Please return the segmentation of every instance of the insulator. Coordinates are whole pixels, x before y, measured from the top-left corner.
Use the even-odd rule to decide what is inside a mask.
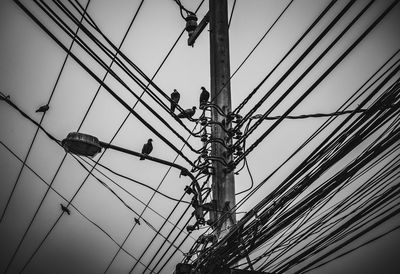
[[[186,26],[185,29],[189,34],[190,35],[197,27],[197,20],[198,20],[195,14],[191,13],[185,18],[186,22]]]
[[[236,134],[235,133],[233,129],[230,129],[230,131],[229,129],[227,133],[228,137],[232,137]]]
[[[206,126],[207,124],[207,119],[206,118],[202,118],[200,122],[200,123],[202,126]]]

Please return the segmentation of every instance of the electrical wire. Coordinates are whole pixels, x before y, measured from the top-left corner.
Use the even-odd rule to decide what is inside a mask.
[[[254,113],[275,91],[280,85],[305,58],[340,20],[350,9],[355,2],[355,0],[351,0],[331,21],[328,26],[324,28],[321,32],[294,63],[292,64],[267,93],[257,103],[243,118],[235,127],[236,130],[241,127],[245,121],[247,121]],[[258,90],[264,82],[272,73],[272,70],[255,89]],[[314,67],[317,63],[317,60],[321,59],[327,52],[325,50],[324,53],[319,56],[322,57],[317,59],[313,63]],[[311,26],[313,27],[313,23],[310,27],[304,34],[306,34],[308,30],[312,29]],[[315,22],[317,22],[321,19],[319,16]],[[257,91],[253,90],[252,95]],[[302,73],[303,77],[305,76],[305,73]],[[274,69],[278,67],[277,64]],[[330,46],[333,46],[332,42]],[[284,58],[287,58],[286,54]],[[301,39],[305,37],[302,36]],[[294,46],[291,48],[294,49]]]
[[[44,132],[49,138],[57,143],[61,148],[63,144],[53,136],[37,122],[31,118],[17,106],[7,98],[5,101],[10,105],[21,113],[24,117],[28,119]],[[131,211],[138,216],[140,215],[122,199],[110,186],[96,176],[91,172],[90,175],[94,177],[97,181],[107,189],[127,207]],[[153,227],[150,222],[146,220],[141,216],[139,218],[143,219],[146,224],[159,235],[160,235],[168,241],[169,240]],[[35,214],[30,224],[24,234],[18,246],[20,247],[28,232],[31,225],[37,214]],[[72,155],[79,164],[87,171],[89,170],[78,157]],[[121,174],[114,172],[109,168],[103,165],[100,165],[103,167],[117,175],[122,176],[128,179],[133,180]],[[158,193],[170,199],[175,200],[175,199],[158,191],[159,190],[154,190],[154,193]],[[35,253],[31,256],[29,260],[25,265],[23,269],[24,270],[29,262],[34,256],[37,251],[39,250],[40,246],[35,250]],[[47,190],[48,191],[51,189],[55,191],[51,184],[45,183],[49,186]],[[92,170],[96,169],[96,167],[91,165],[87,162],[85,163],[91,166]],[[72,198],[68,203],[67,207],[72,204]],[[40,210],[41,203],[37,209],[36,213]],[[144,186],[144,184],[137,181],[134,182],[138,183]],[[128,192],[131,196],[138,200],[138,199]],[[167,222],[169,218],[163,218]],[[4,143],[0,141],[3,145],[7,148]],[[122,245],[117,245],[122,249]],[[177,227],[176,222],[173,226]],[[117,186],[121,187],[113,181]],[[77,192],[76,192],[73,198],[76,196]],[[177,200],[178,202],[182,202],[181,200]],[[46,191],[46,195],[43,197],[46,197],[47,193]],[[63,213],[62,211],[60,218]],[[54,225],[51,230],[55,227]],[[81,188],[83,185],[81,183]],[[67,201],[64,197],[63,199]],[[158,213],[159,217],[161,215]],[[49,232],[47,235],[51,234]],[[45,239],[43,239],[42,244]],[[104,175],[103,173],[100,174]],[[110,179],[109,177],[106,178]],[[148,207],[148,205],[145,206]]]
[[[294,120],[298,119],[317,118],[321,118],[328,117],[345,115],[357,113],[365,113],[371,110],[367,109],[363,108],[365,109],[359,109],[331,112],[333,113],[322,113],[304,114],[295,116],[291,116],[289,115],[284,117],[284,119],[294,119]],[[265,117],[264,120],[277,120],[281,118],[283,116],[272,116],[268,117]],[[382,107],[382,110],[388,108],[395,108],[399,106],[394,105],[388,105]],[[262,114],[258,114],[254,116],[250,119],[257,119],[261,118]]]
[[[161,134],[143,118],[119,96],[105,83],[101,81],[99,77],[73,53],[71,53],[71,57],[93,78],[111,95],[136,118],[156,135],[165,143],[176,152],[180,151],[166,138]],[[159,114],[147,105],[141,98],[141,96],[136,95],[128,85],[112,70],[108,68],[109,73],[131,93],[138,100],[159,119],[180,139],[184,142],[183,137],[176,132]],[[35,2],[49,17],[53,19],[55,23],[67,33],[71,31],[68,26],[62,25],[63,23],[59,16],[54,14],[49,6],[41,0],[35,0]],[[27,10],[23,10],[58,44],[62,49],[66,50],[65,45],[45,26],[30,12]],[[76,43],[83,47],[91,57],[106,69],[107,65],[90,49],[83,45],[81,39],[77,36]],[[194,165],[185,155],[181,154],[181,157],[186,160],[189,164]],[[85,27],[81,26],[82,31],[85,31]],[[189,144],[188,146],[194,151],[195,151]],[[92,34],[88,34],[86,29],[86,34],[90,36]]]
[[[48,183],[34,170],[19,157],[15,152],[11,150],[9,146],[8,146],[0,140],[0,144],[4,147],[19,161],[28,169],[42,182],[46,185],[51,188],[51,190],[55,193],[67,203],[68,199],[55,189]],[[96,227],[118,246],[120,246],[120,245],[108,232],[82,212],[78,207],[73,204],[69,205],[77,211],[80,215],[90,223]],[[127,255],[136,260],[137,260],[130,252],[125,249],[122,250],[127,254]]]
[[[343,60],[384,18],[394,7],[398,2],[394,2],[356,39],[356,41],[352,43],[340,57],[322,74],[287,110],[280,119],[276,122],[253,143],[247,150],[235,160],[235,164],[239,162],[245,155],[249,153],[259,144],[260,144],[265,137],[269,135],[269,134],[284,118],[305,99]],[[363,9],[341,33],[328,47],[314,62],[302,75],[302,76],[308,73],[309,69],[313,67],[314,64],[319,61],[320,57],[322,58],[325,54],[347,31],[363,14],[370,6],[375,0],[371,0]],[[259,119],[253,126],[249,131],[248,135],[258,127],[261,123],[262,119]],[[266,116],[283,100],[282,96],[274,105],[271,109],[262,116]],[[288,95],[291,90],[297,85],[298,81],[297,81],[284,93],[283,97],[284,96]],[[240,139],[235,143],[239,143],[242,141]]]
[[[236,4],[236,0],[234,0],[230,15],[229,17],[228,28],[229,30],[231,23],[232,19]]]
[[[377,75],[384,67],[385,66],[398,54],[399,50],[398,50],[379,68],[361,87],[356,91],[358,92],[370,81],[374,78],[373,77]],[[377,81],[385,74],[393,68],[398,62],[397,60],[396,63],[393,65],[387,70],[374,82],[365,90],[367,90]],[[306,143],[301,146],[300,149],[306,144],[310,141],[310,139],[306,141]],[[393,74],[392,72],[392,74],[387,77],[390,78],[391,78]],[[289,158],[289,159],[295,155],[293,153]],[[322,128],[321,128],[316,132],[320,132]],[[349,101],[356,93],[348,100]],[[277,168],[279,169],[282,165],[281,166]],[[237,225],[240,226],[240,223]],[[267,179],[271,177],[269,175],[269,177]],[[283,162],[286,163],[287,161]],[[315,136],[316,135],[312,136],[315,137]],[[332,118],[331,116],[330,119]],[[296,153],[298,150],[295,152]],[[276,171],[273,173],[274,174]],[[266,181],[265,179],[264,182]]]
[[[301,42],[310,32],[320,21],[333,6],[337,1],[338,0],[332,0],[318,16],[313,22],[289,50],[274,67],[267,75],[247,97],[237,106],[233,112],[234,113],[239,113],[241,110],[261,87],[272,74],[280,65]]]
[[[56,79],[55,83],[50,94],[49,98],[47,102],[47,105],[49,105],[52,99],[59,82],[61,75],[63,72],[67,61],[73,46],[75,42],[75,37],[76,37],[78,33],[80,28],[79,25],[78,25],[74,33],[73,37],[61,67]],[[15,190],[18,184],[20,177],[25,166],[26,165],[22,165],[20,169],[12,189],[8,197],[7,201],[0,218],[0,223],[1,223],[5,215],[10,202],[13,196]],[[24,159],[24,163],[26,163],[39,131],[39,127],[37,127]],[[85,7],[83,11],[83,15],[80,20],[81,23],[86,12],[89,6],[90,2],[90,0],[88,0]],[[46,114],[46,112],[43,112],[39,124],[41,125],[43,121]]]
[[[214,102],[219,95],[234,76],[241,68],[246,62],[258,47],[268,34],[273,28],[293,2],[295,0],[290,0],[290,1],[268,29],[267,30],[249,53],[242,62],[237,68],[231,75],[229,79],[215,95],[216,96],[211,97],[210,103]]]
[[[47,239],[47,237],[51,231],[52,231],[54,227],[58,222],[58,220],[61,218],[59,218],[49,232],[46,236]],[[38,249],[37,249],[34,254],[36,254],[36,253]],[[39,245],[41,246],[43,242]],[[81,187],[77,190],[79,191],[79,190]],[[18,4],[20,4],[19,1]]]

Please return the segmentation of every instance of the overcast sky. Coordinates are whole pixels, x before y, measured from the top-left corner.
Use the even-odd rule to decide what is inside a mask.
[[[69,154],[63,162],[65,151],[39,130],[25,164],[33,170],[25,167],[19,176],[22,164],[6,147],[22,160],[26,157],[37,128],[8,104],[0,102],[0,211],[4,210],[13,188],[17,184],[0,226],[0,271],[5,270],[48,187],[33,171],[68,200],[74,197],[72,204],[121,244],[134,226],[132,232],[123,247],[137,259],[149,245],[140,262],[147,265],[164,240],[159,235],[153,244],[149,244],[155,233],[145,221],[155,228],[159,228],[176,203],[142,186],[99,167],[102,172],[133,194],[126,193],[97,171],[93,173],[106,183],[130,206],[130,210],[95,178],[87,175],[87,171]],[[69,132],[78,131],[94,135],[104,142],[109,142],[117,132],[112,144],[139,152],[147,139],[152,137],[154,149],[151,155],[169,161],[174,161],[177,154],[137,119],[128,115],[128,111],[118,102],[72,58],[68,58],[58,81],[57,79],[67,53],[60,47],[11,0],[0,0],[0,91],[38,123],[43,116],[34,110],[47,103],[51,95],[50,108],[43,120],[42,126],[61,141]],[[26,273],[103,273],[110,264],[109,273],[128,273],[136,262],[124,251],[117,252],[119,247],[97,227],[71,208],[71,215],[64,214],[41,248],[26,268]],[[356,91],[400,46],[400,4],[371,33],[292,114],[332,113]],[[233,109],[239,105],[284,55],[330,1],[326,0],[295,0],[280,20],[231,80]],[[171,0],[145,0],[121,48],[122,52],[128,57],[150,78],[154,75],[185,26],[177,4]],[[184,108],[197,107],[201,85],[209,89],[210,81],[208,28],[206,28],[192,47],[187,46],[187,33],[183,34],[153,81],[168,95],[176,88],[181,94],[180,105]],[[237,0],[230,27],[231,74],[238,67],[290,1],[264,0]],[[248,162],[257,185],[277,167],[327,119],[319,118],[284,122],[248,156]],[[141,182],[177,199],[181,197],[190,181],[189,177],[179,177],[179,171],[150,161],[140,161],[133,156],[114,151],[107,151],[101,159],[100,163],[125,176]],[[400,251],[400,232],[397,231],[347,256],[311,273],[396,273],[400,270],[396,256]],[[140,4],[140,0],[91,0],[87,11],[97,25],[115,45],[119,46]],[[9,270],[11,274],[19,272],[60,215],[60,203],[67,204],[57,193],[50,189]],[[286,101],[270,115],[280,115],[372,22],[382,10],[388,6],[389,1],[379,0],[372,7],[300,84]],[[254,98],[241,112],[247,113],[315,38],[328,23],[349,1],[340,0],[316,28],[278,69]],[[280,89],[285,90],[365,5],[366,1],[358,1],[339,23],[294,72]],[[240,210],[247,211],[276,187],[312,149],[310,147],[265,185]],[[180,150],[184,143],[139,103],[134,110]],[[24,4],[68,47],[72,41],[31,1],[23,0]],[[201,231],[195,231],[160,273],[172,273],[175,266],[189,249]],[[131,106],[137,101],[129,91],[109,75],[104,82]],[[186,139],[189,134],[146,94],[143,99]],[[102,80],[106,72],[75,44],[71,50]],[[165,237],[188,206],[182,202],[160,233]],[[236,178],[236,191],[245,190],[250,184],[249,175],[243,170]],[[136,94],[140,95],[143,90],[114,65],[115,70]],[[180,0],[187,9],[195,11],[201,2],[197,0]],[[266,121],[248,140],[252,143],[271,123]],[[196,13],[200,20],[209,8],[206,0]],[[181,151],[193,162],[196,155],[186,147]],[[191,138],[189,143],[198,150],[201,146],[201,140]],[[398,218],[385,224],[388,229],[400,224]],[[82,121],[98,88],[98,94],[86,118]],[[132,273],[141,273],[145,267],[139,262]],[[190,169],[188,163],[180,157],[175,162]],[[141,213],[144,221],[136,226],[134,219]],[[190,130],[195,126],[193,122],[183,121]],[[256,113],[261,113],[269,107],[268,102]],[[382,229],[370,234],[370,238],[386,230]],[[235,1],[228,0],[230,12]],[[111,59],[103,56],[105,63],[110,65]],[[186,214],[187,219],[194,209],[190,208]],[[190,202],[190,197],[186,195],[183,201]]]

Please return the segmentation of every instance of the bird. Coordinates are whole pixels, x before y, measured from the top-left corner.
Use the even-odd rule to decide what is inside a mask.
[[[47,104],[42,106],[41,106],[35,111],[37,112],[41,112],[45,113],[49,108],[49,105]]]
[[[179,118],[188,118],[188,119],[192,117],[195,114],[196,108],[194,105],[191,109],[187,109],[182,112],[176,116]]]
[[[62,204],[60,204],[62,211],[68,213],[66,214],[70,215],[70,210]]]
[[[174,112],[177,104],[178,104],[178,103],[180,99],[180,94],[175,88],[174,90],[171,94],[171,111]]]
[[[203,108],[206,103],[207,105],[208,99],[209,101],[210,93],[204,88],[206,87],[201,87],[202,93],[201,91],[200,98],[200,109],[202,109]]]
[[[149,155],[153,149],[152,142],[153,141],[150,137],[150,139],[148,139],[147,143],[143,145],[143,147],[141,153],[145,155]],[[140,160],[144,160],[146,159],[142,156],[141,158],[140,156]]]

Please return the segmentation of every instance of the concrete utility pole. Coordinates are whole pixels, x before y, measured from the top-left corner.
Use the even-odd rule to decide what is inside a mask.
[[[227,115],[231,110],[230,70],[229,45],[228,20],[228,13],[227,0],[209,0],[210,39],[210,60],[211,82],[211,102],[219,107]],[[226,172],[226,167],[222,162],[214,161],[213,165],[215,170],[212,180],[212,191],[214,200],[217,202],[217,212],[213,213],[212,219],[217,220],[222,218],[221,222],[217,223],[217,238],[223,237],[228,231],[227,228],[236,223],[236,219],[235,214],[228,215],[223,212],[235,206],[235,190],[234,175],[232,171]],[[223,159],[227,162],[231,161],[232,156],[228,154],[226,148],[221,144],[217,142],[213,142],[212,147],[212,156]],[[227,135],[220,125],[214,123],[211,130],[213,139],[227,140]],[[221,115],[213,106],[211,109],[212,121],[225,125],[226,116]],[[225,126],[230,129],[230,123]]]

